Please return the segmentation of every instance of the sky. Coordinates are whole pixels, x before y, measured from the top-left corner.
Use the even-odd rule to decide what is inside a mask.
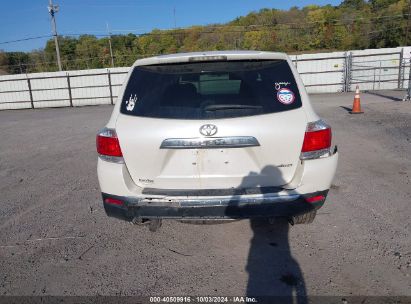
[[[186,27],[194,25],[205,25],[215,23],[222,23],[232,20],[237,17],[245,15],[252,11],[257,11],[262,8],[288,9],[293,6],[303,7],[311,4],[324,5],[328,4],[335,5],[340,4],[341,0],[306,0],[300,1],[290,0],[286,1],[262,0],[131,0],[53,0],[54,4],[60,5],[60,10],[56,15],[58,34],[88,34],[103,35],[107,33],[107,23],[113,34],[127,33],[131,32],[136,34],[148,32],[155,28],[164,29],[174,28],[175,22],[177,27]],[[51,35],[50,17],[47,8],[49,0],[0,0],[0,50],[9,51],[28,51],[45,47],[46,38],[9,43],[5,42],[34,37]]]

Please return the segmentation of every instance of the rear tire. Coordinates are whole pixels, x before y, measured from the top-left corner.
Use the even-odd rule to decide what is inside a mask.
[[[313,222],[316,216],[317,211],[315,210],[307,213],[291,217],[290,220],[290,222],[292,225],[297,224],[309,224]]]

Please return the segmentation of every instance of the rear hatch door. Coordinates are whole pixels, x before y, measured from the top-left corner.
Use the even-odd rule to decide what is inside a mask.
[[[136,67],[127,85],[121,107],[121,113],[117,119],[116,128],[125,162],[133,181],[140,187],[151,189],[179,190],[202,189],[221,189],[267,187],[277,187],[289,183],[294,175],[298,163],[306,125],[306,119],[301,103],[299,91],[287,62],[283,60],[269,61],[236,61],[193,63]]]

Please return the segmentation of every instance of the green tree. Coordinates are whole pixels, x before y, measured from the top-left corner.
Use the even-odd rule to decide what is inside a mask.
[[[8,52],[7,55],[7,72],[11,74],[18,74],[25,73],[29,72],[29,67],[30,61],[29,54],[22,52]]]
[[[7,70],[8,62],[7,58],[7,54],[4,51],[0,50],[0,75],[3,75],[8,73]]]
[[[353,8],[358,10],[363,8],[368,4],[363,0],[344,0],[341,4],[340,6],[343,7],[348,7]]]
[[[161,54],[195,51],[241,49],[292,52],[306,52],[391,47],[407,44],[405,40],[408,15],[408,0],[344,0],[339,6],[309,5],[303,8],[293,7],[286,11],[272,8],[265,8],[236,18],[225,24],[212,24],[205,26],[193,26],[185,29],[169,30],[155,30],[139,36],[133,34],[112,36],[112,47],[116,66],[129,66],[138,58]],[[111,67],[111,58],[108,37],[99,38],[91,35],[83,35],[79,37],[59,37],[60,51],[64,69],[85,69]],[[46,44],[44,49],[26,53],[0,53],[0,63],[7,67],[7,73],[57,71],[55,42],[51,38]]]

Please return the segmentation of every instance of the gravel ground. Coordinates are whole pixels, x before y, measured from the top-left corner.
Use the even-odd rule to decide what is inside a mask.
[[[345,108],[351,106],[353,94],[312,95],[313,104],[319,114],[331,124],[340,152],[339,168],[327,201],[313,224],[292,226],[280,221],[273,225],[245,220],[216,225],[193,225],[167,220],[159,232],[152,233],[148,229],[106,217],[102,205],[96,174],[95,133],[108,120],[112,106],[10,111],[0,112],[0,294],[7,295],[217,295],[283,295],[298,294],[339,296],[360,295],[400,295],[411,296],[411,247],[410,226],[411,204],[411,103],[396,100],[404,94],[396,92],[380,92],[361,95],[365,115],[350,115]]]

